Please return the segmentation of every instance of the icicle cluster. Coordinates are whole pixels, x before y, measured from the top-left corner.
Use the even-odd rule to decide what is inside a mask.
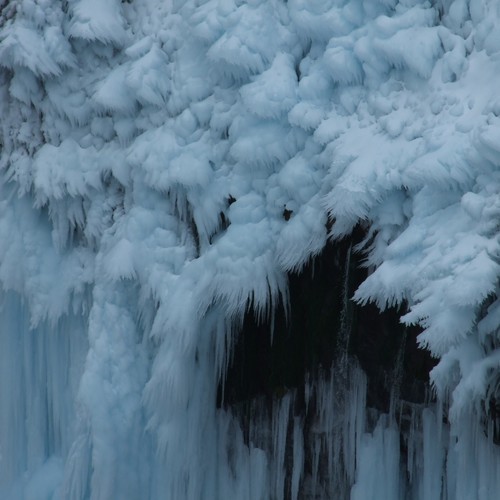
[[[500,103],[495,82],[500,73],[497,5],[487,0],[246,0],[131,0],[18,0],[0,3],[0,270],[3,346],[0,428],[1,494],[9,498],[119,499],[275,498],[265,481],[260,492],[237,492],[244,469],[260,474],[265,468],[264,450],[242,444],[223,458],[226,434],[236,421],[215,409],[216,385],[225,372],[235,332],[247,307],[266,315],[287,292],[287,274],[321,251],[328,239],[345,237],[361,222],[368,230],[362,248],[372,273],[354,295],[359,302],[375,301],[381,309],[405,302],[409,308],[402,321],[424,327],[418,341],[440,360],[430,376],[441,398],[451,395],[450,419],[457,425],[498,398],[500,300],[498,296],[500,189]],[[297,497],[299,479],[293,475],[291,492]],[[464,499],[480,498],[477,484]],[[370,474],[361,458],[357,475]],[[363,444],[368,457],[374,441]],[[367,498],[354,488],[353,498]],[[372,439],[392,439],[375,433]]]

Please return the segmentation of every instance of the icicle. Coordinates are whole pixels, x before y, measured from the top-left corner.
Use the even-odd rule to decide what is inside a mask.
[[[440,500],[442,497],[442,480],[444,468],[444,460],[442,443],[439,437],[439,427],[436,420],[441,417],[438,412],[436,419],[436,413],[426,408],[423,412],[422,416],[423,430],[423,480],[422,497],[427,500]]]
[[[406,464],[406,471],[408,478],[409,483],[412,484],[414,479],[415,473],[415,469],[417,465],[415,457],[416,452],[415,447],[415,438],[414,440],[415,432],[415,412],[413,408],[410,408],[409,427],[408,433],[405,437],[406,451],[406,455],[407,459]]]
[[[361,446],[361,441],[365,428],[365,416],[366,398],[367,382],[365,374],[358,368],[354,366],[350,373],[350,384],[349,391],[347,395],[348,401],[346,415],[344,419],[342,436],[343,442],[343,459],[349,484],[353,484],[355,478],[357,453]]]
[[[402,379],[404,374],[403,370],[404,358],[406,349],[407,339],[407,328],[404,328],[404,331],[398,351],[394,369],[392,375],[391,385],[390,402],[390,408],[389,413],[394,419],[396,415],[397,406],[400,398],[400,391]]]
[[[350,242],[349,247],[346,253],[344,268],[342,295],[342,309],[340,315],[340,327],[338,341],[339,352],[338,352],[340,368],[341,372],[345,372],[347,369],[349,342],[351,333],[352,311],[350,292],[350,272],[352,249],[352,242]]]
[[[399,432],[386,416],[381,416],[373,433],[365,435],[360,449],[356,482],[351,491],[351,500],[377,500],[381,499],[390,500],[401,500],[402,487],[399,458]]]
[[[293,440],[293,465],[291,477],[291,500],[298,500],[299,496],[299,488],[304,466],[304,447],[303,424],[301,417],[294,417]]]
[[[317,491],[319,484],[318,480],[319,474],[320,459],[321,447],[321,441],[316,437],[312,442],[312,489],[311,494],[312,498],[316,498]]]
[[[291,396],[288,392],[284,397],[273,406],[273,423],[272,427],[273,445],[273,457],[274,465],[273,470],[274,478],[274,495],[277,500],[283,500],[285,493],[285,457],[290,410]]]

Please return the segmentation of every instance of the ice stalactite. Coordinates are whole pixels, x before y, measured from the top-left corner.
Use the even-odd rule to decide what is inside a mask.
[[[357,367],[351,367],[349,387],[341,387],[333,376],[315,378],[300,390],[309,395],[305,413],[300,413],[299,392],[293,391],[276,400],[271,407],[262,400],[251,401],[246,409],[236,408],[234,415],[249,435],[245,440],[250,450],[259,449],[265,451],[265,462],[269,477],[264,498],[281,498],[375,500],[382,498],[393,500],[408,498],[413,500],[468,499],[489,500],[498,487],[498,470],[500,463],[497,446],[485,435],[484,428],[473,414],[465,417],[458,425],[446,423],[440,405],[418,405],[399,402],[406,409],[396,414],[382,414],[368,410],[371,414],[365,417],[366,377]],[[253,415],[250,420],[245,412]],[[282,469],[285,462],[287,473]]]
[[[346,252],[345,264],[343,266],[343,273],[344,271],[342,290],[342,307],[340,313],[340,324],[338,342],[337,348],[340,355],[339,362],[341,366],[341,371],[345,371],[347,368],[350,338],[352,326],[352,306],[350,301],[351,297],[350,294],[352,286],[350,282],[351,264],[351,258],[353,250],[351,242]]]
[[[352,366],[348,375],[336,382],[334,375],[324,372],[301,387],[291,391],[269,403],[264,397],[238,405],[231,411],[233,419],[242,426],[246,444],[249,448],[262,450],[266,458],[268,477],[265,498],[287,499],[310,498],[349,498],[349,490],[355,478],[356,463],[356,450],[360,450],[360,444],[364,429],[366,378],[359,368]],[[350,386],[343,386],[345,380],[350,380]]]

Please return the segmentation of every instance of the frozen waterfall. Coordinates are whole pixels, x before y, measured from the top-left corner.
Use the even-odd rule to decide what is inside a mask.
[[[500,491],[500,97],[500,7],[494,0],[0,0],[0,499],[17,500],[496,500]]]
[[[177,473],[186,475],[169,478],[168,453],[158,455],[143,419],[130,428],[126,444],[114,443],[115,449],[100,449],[91,442],[91,430],[83,424],[88,418],[75,400],[88,346],[86,335],[88,324],[85,316],[72,314],[55,325],[43,325],[31,330],[20,296],[10,292],[3,296],[1,351],[2,382],[0,423],[2,451],[1,497],[14,500],[114,498],[118,490],[122,498],[170,498],[307,499],[398,500],[406,498],[417,500],[448,499],[492,499],[500,487],[500,463],[498,446],[488,439],[481,424],[468,414],[451,426],[444,420],[443,407],[435,403],[422,405],[400,402],[394,414],[380,414],[366,407],[367,378],[358,366],[351,364],[346,373],[341,374],[332,369],[307,378],[303,385],[274,398],[270,404],[262,397],[239,404],[229,411],[193,406],[203,417],[202,436],[189,425],[199,417],[185,416],[184,428],[176,429],[186,441],[179,442],[176,435],[171,439],[176,445],[171,454],[179,460]],[[106,459],[106,452],[115,459],[104,463],[105,476],[116,478],[122,469],[126,474],[127,491],[118,485],[92,479],[92,461]],[[117,426],[121,407],[116,407],[103,417]],[[126,455],[115,456],[116,449],[130,446],[129,440],[134,446]],[[166,435],[164,447],[171,445]]]

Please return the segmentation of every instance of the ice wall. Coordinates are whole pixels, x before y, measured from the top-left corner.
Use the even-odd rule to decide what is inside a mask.
[[[303,385],[269,401],[264,396],[235,405],[231,410],[217,410],[203,398],[199,410],[204,415],[201,427],[197,416],[186,414],[188,429],[197,437],[181,444],[167,436],[165,446],[175,443],[174,451],[180,464],[175,474],[168,475],[168,464],[151,446],[150,439],[143,434],[128,455],[120,455],[120,464],[102,465],[109,474],[123,466],[130,476],[127,483],[128,492],[122,489],[123,498],[144,498],[159,499],[183,496],[187,498],[290,499],[347,499],[358,500],[381,499],[492,499],[498,490],[500,460],[497,445],[487,438],[485,426],[467,414],[450,427],[443,419],[443,408],[434,403],[429,405],[395,402],[393,414],[383,414],[366,408],[366,376],[352,362],[343,373],[333,369],[308,377]],[[20,297],[10,291],[3,296],[2,321],[2,383],[0,392],[2,471],[0,492],[3,498],[32,500],[78,498],[112,498],[122,485],[113,485],[111,490],[91,481],[91,468],[101,452],[91,443],[83,408],[75,400],[88,346],[86,334],[88,326],[84,315],[72,315],[58,324],[30,329]],[[131,490],[131,483],[141,484],[140,489]],[[115,422],[114,417],[105,416],[105,420]]]
[[[13,292],[1,292],[0,323],[1,327],[0,350],[0,498],[38,500],[51,498],[63,480],[65,464],[70,468],[70,450],[74,445],[78,430],[77,407],[75,399],[83,370],[88,345],[87,334],[87,322],[85,316],[77,314],[62,318],[55,325],[43,324],[34,329],[30,329],[28,313],[21,297]]]
[[[498,438],[499,212],[500,114],[496,81],[500,72],[497,3],[489,0],[323,0],[175,1],[17,0],[0,4],[0,251],[2,378],[0,389],[0,493],[9,499],[187,499],[300,497],[305,494],[332,497],[489,498],[497,490]],[[346,357],[332,379],[313,375],[308,389],[317,395],[308,415],[294,406],[297,388],[272,401],[270,413],[250,401],[258,426],[246,421],[236,408],[216,409],[217,387],[224,378],[247,309],[264,319],[281,303],[288,304],[288,277],[332,241],[345,237],[361,226],[366,238],[354,250],[364,252],[369,275],[353,296],[357,302],[407,306],[403,321],[423,328],[418,342],[440,361],[430,376],[440,404],[414,410],[410,419],[395,403],[387,416],[363,417],[361,375],[350,374]]]

